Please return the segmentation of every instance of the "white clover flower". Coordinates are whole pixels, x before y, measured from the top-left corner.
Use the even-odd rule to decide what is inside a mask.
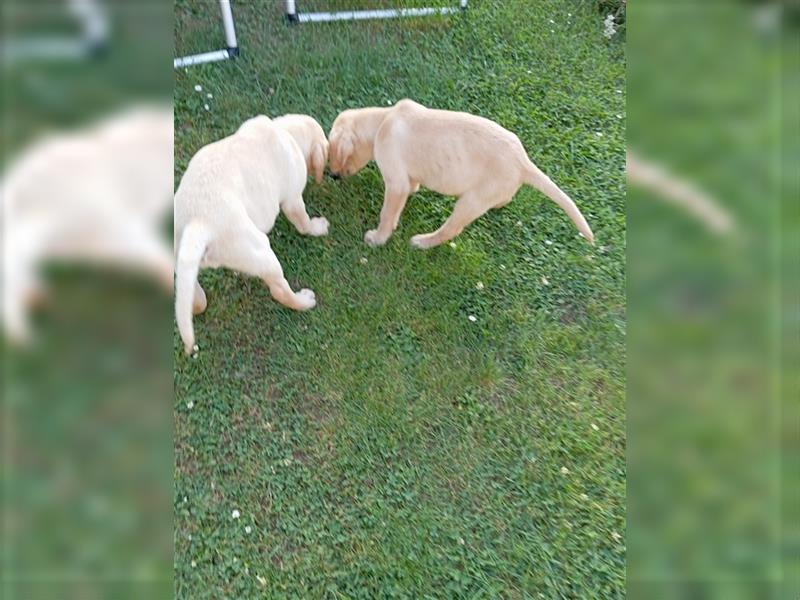
[[[560,470],[560,471],[562,475],[566,475],[570,473],[569,469],[565,466],[562,466]]]
[[[250,534],[252,530],[251,525],[250,527],[249,525],[245,527],[245,532],[248,534]]]
[[[478,281],[475,286],[477,290],[483,290],[485,286],[484,285],[481,281]]]
[[[550,240],[545,240],[544,242],[546,245],[550,246],[554,243]]]
[[[457,247],[456,243],[452,241],[449,244],[450,247],[454,249]]]
[[[210,111],[210,106],[208,104],[204,104],[204,108],[206,111]]]
[[[359,261],[362,264],[366,264],[368,263],[368,259],[365,257],[361,257]]]
[[[468,318],[469,321],[473,322],[473,323],[477,321],[477,318],[473,315],[469,315]]]
[[[603,137],[603,133],[599,131],[596,132],[597,137]]]
[[[194,86],[195,91],[200,92],[203,90],[202,86],[198,84]]]
[[[193,401],[189,401],[186,403],[186,407],[191,410],[194,406],[194,402]]]
[[[599,431],[599,427],[594,423],[591,423],[591,428],[595,431]]]
[[[240,511],[236,509],[234,509],[231,514],[232,518],[235,520],[240,518]]]
[[[194,568],[196,567],[196,561],[192,560],[191,563],[191,567]]]
[[[614,14],[609,14],[604,21],[604,36],[609,39],[615,35],[616,31],[614,19]]]
[[[548,279],[544,276],[542,276],[540,280],[542,284],[546,286],[550,285],[550,283]]]
[[[212,99],[213,99],[213,94],[211,93],[207,93],[207,98]]]

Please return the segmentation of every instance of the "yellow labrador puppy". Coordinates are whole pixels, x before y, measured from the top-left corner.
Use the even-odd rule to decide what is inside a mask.
[[[517,136],[490,120],[465,113],[430,109],[405,98],[391,107],[347,110],[338,115],[329,134],[332,175],[353,175],[374,158],[385,181],[385,195],[378,228],[367,232],[364,238],[366,243],[374,246],[383,245],[395,230],[409,194],[414,193],[421,185],[439,193],[459,197],[452,214],[437,231],[412,237],[411,245],[418,248],[431,248],[458,236],[467,225],[490,209],[508,204],[524,182],[541,191],[564,210],[584,237],[594,244],[593,233],[574,202],[531,162]]]
[[[233,135],[201,148],[191,160],[174,197],[174,222],[176,261],[176,320],[187,355],[197,350],[191,316],[206,310],[206,296],[197,279],[199,267],[226,267],[261,278],[277,301],[290,308],[301,311],[313,308],[316,303],[315,294],[309,288],[294,292],[284,277],[281,265],[271,248],[266,233],[272,229],[279,211],[283,212],[300,233],[315,236],[327,235],[329,224],[324,217],[310,218],[306,211],[302,195],[309,171],[314,173],[317,182],[321,182],[328,152],[328,144],[323,130],[313,118],[302,115],[288,115],[272,120],[264,115],[245,121]]]
[[[156,277],[171,294],[173,283],[173,256],[162,230],[163,221],[170,210],[173,172],[173,116],[171,108],[143,105],[129,107],[118,113],[79,129],[49,134],[10,160],[0,183],[0,297],[2,301],[2,329],[11,344],[24,345],[33,341],[29,312],[37,302],[48,297],[43,276],[43,267],[53,262],[90,263],[143,271]]]

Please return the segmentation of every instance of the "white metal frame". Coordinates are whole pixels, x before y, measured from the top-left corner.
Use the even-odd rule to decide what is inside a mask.
[[[238,56],[239,50],[236,36],[234,19],[231,7],[231,0],[219,0],[221,13],[225,35],[226,44],[226,48],[220,50],[182,57],[174,59],[174,68],[185,68],[193,65],[224,60]]]
[[[446,15],[466,10],[469,0],[459,0],[459,7],[421,8],[342,11],[334,12],[317,12],[309,13],[297,12],[296,0],[285,0],[285,14],[290,23],[324,22],[391,18],[436,15]]]
[[[100,54],[106,48],[110,35],[110,21],[108,12],[100,0],[66,0],[68,12],[81,23],[81,33],[73,37],[59,36],[40,36],[21,38],[9,38],[5,40],[2,50],[3,56],[11,64],[26,60],[79,60]]]

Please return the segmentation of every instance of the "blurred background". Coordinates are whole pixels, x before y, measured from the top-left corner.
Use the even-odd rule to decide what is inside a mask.
[[[797,73],[797,5],[773,3],[665,2],[632,2],[628,11],[628,302],[628,583],[631,597],[766,598],[797,597],[797,330]]]
[[[798,261],[800,218],[798,207],[798,11],[796,2],[671,2],[653,0],[630,3],[623,32],[629,43],[628,142],[639,170],[629,175],[628,228],[628,577],[631,598],[796,598],[800,549],[798,475]],[[172,592],[172,321],[169,295],[151,274],[131,274],[111,265],[45,260],[41,307],[32,312],[31,337],[24,346],[5,346],[2,405],[3,505],[2,598],[110,598],[169,597]],[[88,3],[53,0],[7,0],[3,3],[2,160],[4,186],[15,163],[55,135],[90,143],[98,124],[142,104],[172,100],[172,2],[156,0],[101,2],[101,18]],[[4,300],[7,293],[6,272],[16,249],[6,245],[16,223],[13,203],[3,186]],[[619,9],[619,3],[599,1],[598,20]],[[96,172],[73,161],[66,172]],[[158,230],[169,245],[169,215]],[[721,216],[730,227],[717,228],[709,214]],[[209,2],[209,19],[218,20],[216,2]],[[59,203],[58,193],[41,201]]]
[[[3,521],[1,560],[2,598],[151,598],[172,596],[172,542],[171,299],[167,288],[171,255],[172,131],[172,3],[167,0],[8,0],[2,3],[2,199],[4,372],[2,393]],[[23,305],[28,316],[25,332],[15,328],[15,307]],[[161,256],[161,278],[140,259],[149,254]]]

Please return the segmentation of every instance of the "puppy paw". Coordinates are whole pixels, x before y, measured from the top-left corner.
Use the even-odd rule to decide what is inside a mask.
[[[410,241],[410,245],[414,248],[419,249],[426,249],[432,247],[430,236],[427,234],[420,234],[412,237]]]
[[[322,217],[317,217],[310,219],[309,235],[314,236],[323,236],[328,234],[329,228],[329,222],[326,218]]]
[[[312,290],[304,288],[298,291],[296,295],[298,302],[297,310],[302,311],[306,311],[311,309],[316,306],[316,298],[315,294]]]
[[[379,233],[377,229],[366,231],[364,238],[365,243],[373,247],[377,246],[381,246],[385,244],[387,238],[383,238]]]

